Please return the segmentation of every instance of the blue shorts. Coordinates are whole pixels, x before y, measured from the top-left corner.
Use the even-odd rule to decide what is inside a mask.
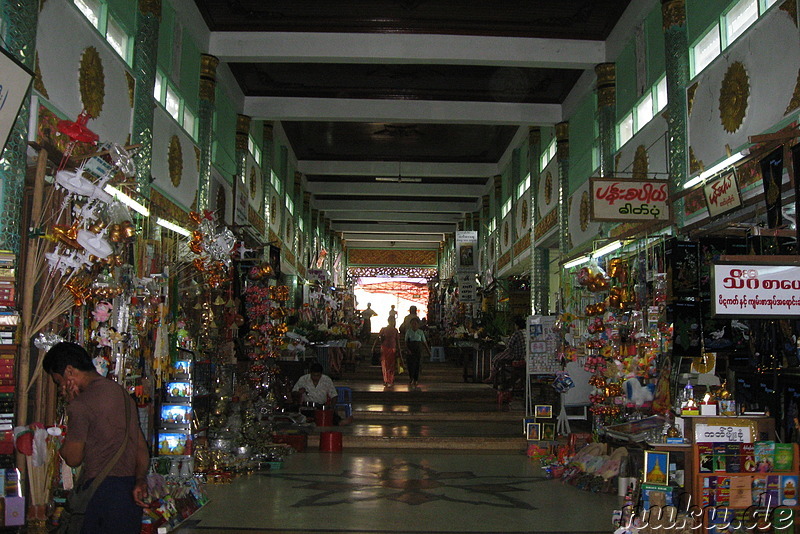
[[[113,477],[109,476],[99,486],[88,505],[81,534],[139,534],[141,530],[141,522],[143,510],[135,504],[132,493],[135,486],[135,477]],[[83,486],[87,488],[91,484],[92,480],[88,480]]]

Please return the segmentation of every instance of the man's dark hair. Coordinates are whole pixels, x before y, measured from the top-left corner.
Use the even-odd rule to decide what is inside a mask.
[[[42,364],[43,370],[49,374],[55,373],[63,375],[66,368],[69,365],[80,371],[94,371],[95,367],[87,351],[81,346],[75,343],[69,342],[60,342],[53,346],[45,355]]]
[[[515,316],[513,319],[514,324],[521,330],[525,330],[526,326],[525,318],[521,316]]]
[[[412,305],[412,306],[409,307],[409,312],[414,313],[418,312],[417,311],[417,307]]]
[[[309,374],[318,373],[323,373],[323,366],[319,363],[312,363],[309,368]]]

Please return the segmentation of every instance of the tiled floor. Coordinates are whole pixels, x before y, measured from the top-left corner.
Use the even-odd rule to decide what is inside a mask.
[[[181,534],[214,532],[225,533],[433,533],[591,533],[614,532],[610,522],[611,511],[620,504],[616,496],[589,493],[542,477],[538,465],[521,454],[389,451],[376,453],[362,452],[325,453],[309,451],[290,456],[282,469],[238,478],[231,485],[209,487],[211,502],[198,512],[177,532]]]
[[[332,429],[343,432],[343,453],[319,452],[319,428],[311,432],[307,451],[290,455],[281,469],[238,478],[230,485],[208,486],[211,502],[178,528],[178,534],[312,533],[405,534],[512,533],[611,533],[611,512],[621,504],[615,495],[594,494],[543,478],[541,469],[524,454],[527,443],[522,432],[523,404],[518,398],[508,411],[499,411],[495,394],[487,384],[464,383],[460,367],[447,363],[425,365],[420,388],[412,390],[400,383],[390,390],[383,389],[379,368],[365,366],[336,382],[353,388],[354,425]]]

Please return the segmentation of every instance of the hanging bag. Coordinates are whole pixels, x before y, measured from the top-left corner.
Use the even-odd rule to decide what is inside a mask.
[[[124,397],[124,406],[126,417],[125,435],[119,448],[101,472],[87,488],[81,488],[84,484],[82,475],[72,491],[68,496],[63,510],[59,518],[57,527],[50,532],[57,534],[80,534],[88,505],[97,489],[120,459],[127,446],[129,434],[130,420],[130,411],[128,407],[128,394],[122,389]]]

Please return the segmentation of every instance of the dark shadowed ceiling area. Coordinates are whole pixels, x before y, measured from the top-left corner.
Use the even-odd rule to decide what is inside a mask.
[[[529,126],[547,126],[563,120],[561,107],[584,73],[605,60],[605,42],[629,5],[629,0],[535,0],[485,1],[385,0],[320,2],[315,0],[194,0],[212,34],[209,51],[227,65],[245,96],[245,114],[255,119],[273,120],[285,133],[312,197],[310,202],[353,247],[435,248],[466,214],[479,211],[482,196],[489,193],[491,178],[506,167],[510,148],[526,138]]]

